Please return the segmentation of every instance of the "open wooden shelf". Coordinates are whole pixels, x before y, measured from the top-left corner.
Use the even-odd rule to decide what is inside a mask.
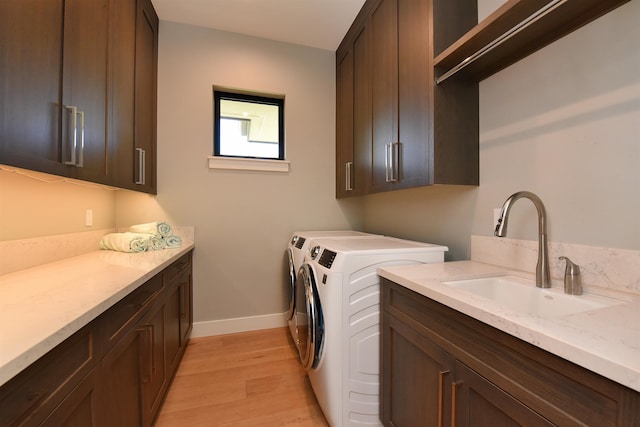
[[[631,0],[564,0],[548,13],[480,57],[455,74],[450,78],[467,78],[479,81],[501,70],[582,26]],[[551,4],[555,0],[510,0],[455,42],[434,58],[435,77],[441,76],[540,10]]]

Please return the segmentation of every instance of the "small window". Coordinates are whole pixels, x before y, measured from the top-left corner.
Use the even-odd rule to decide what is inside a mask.
[[[284,97],[251,93],[226,89],[222,90],[214,86],[214,157],[231,157],[284,160],[285,156],[284,135]]]

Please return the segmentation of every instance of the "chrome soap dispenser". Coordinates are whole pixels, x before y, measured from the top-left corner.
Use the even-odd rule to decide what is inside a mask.
[[[568,257],[562,256],[558,258],[561,260],[566,260],[566,265],[564,277],[564,290],[565,294],[576,295],[581,295],[583,291],[582,287],[580,269],[579,265],[575,264]]]

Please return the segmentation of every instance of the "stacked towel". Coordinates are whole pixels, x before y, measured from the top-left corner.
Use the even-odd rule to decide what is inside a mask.
[[[167,237],[173,235],[173,231],[171,226],[165,222],[151,222],[149,223],[134,225],[130,227],[129,231],[137,233],[152,234],[157,235],[161,237]]]
[[[164,240],[165,243],[167,248],[176,248],[181,246],[182,242],[180,237],[178,236],[173,235],[166,237]]]
[[[123,233],[111,233],[104,236],[103,237],[100,242],[100,249],[113,250],[115,251],[137,253],[138,252],[143,252],[147,250],[149,246],[149,242],[148,235],[138,233],[127,232]]]
[[[181,246],[182,242],[181,238],[173,234],[172,226],[165,222],[151,222],[153,223],[140,224],[131,226],[128,232],[120,233],[112,233],[105,236],[101,239],[100,245],[100,249],[104,249],[125,252],[143,252],[149,250],[159,250],[167,248],[177,248]]]

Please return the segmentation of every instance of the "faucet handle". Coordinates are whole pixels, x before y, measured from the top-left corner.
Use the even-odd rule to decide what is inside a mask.
[[[561,260],[566,260],[566,265],[564,277],[564,290],[566,294],[577,295],[582,295],[582,287],[580,269],[579,265],[573,263],[568,257],[562,256],[558,258]]]

